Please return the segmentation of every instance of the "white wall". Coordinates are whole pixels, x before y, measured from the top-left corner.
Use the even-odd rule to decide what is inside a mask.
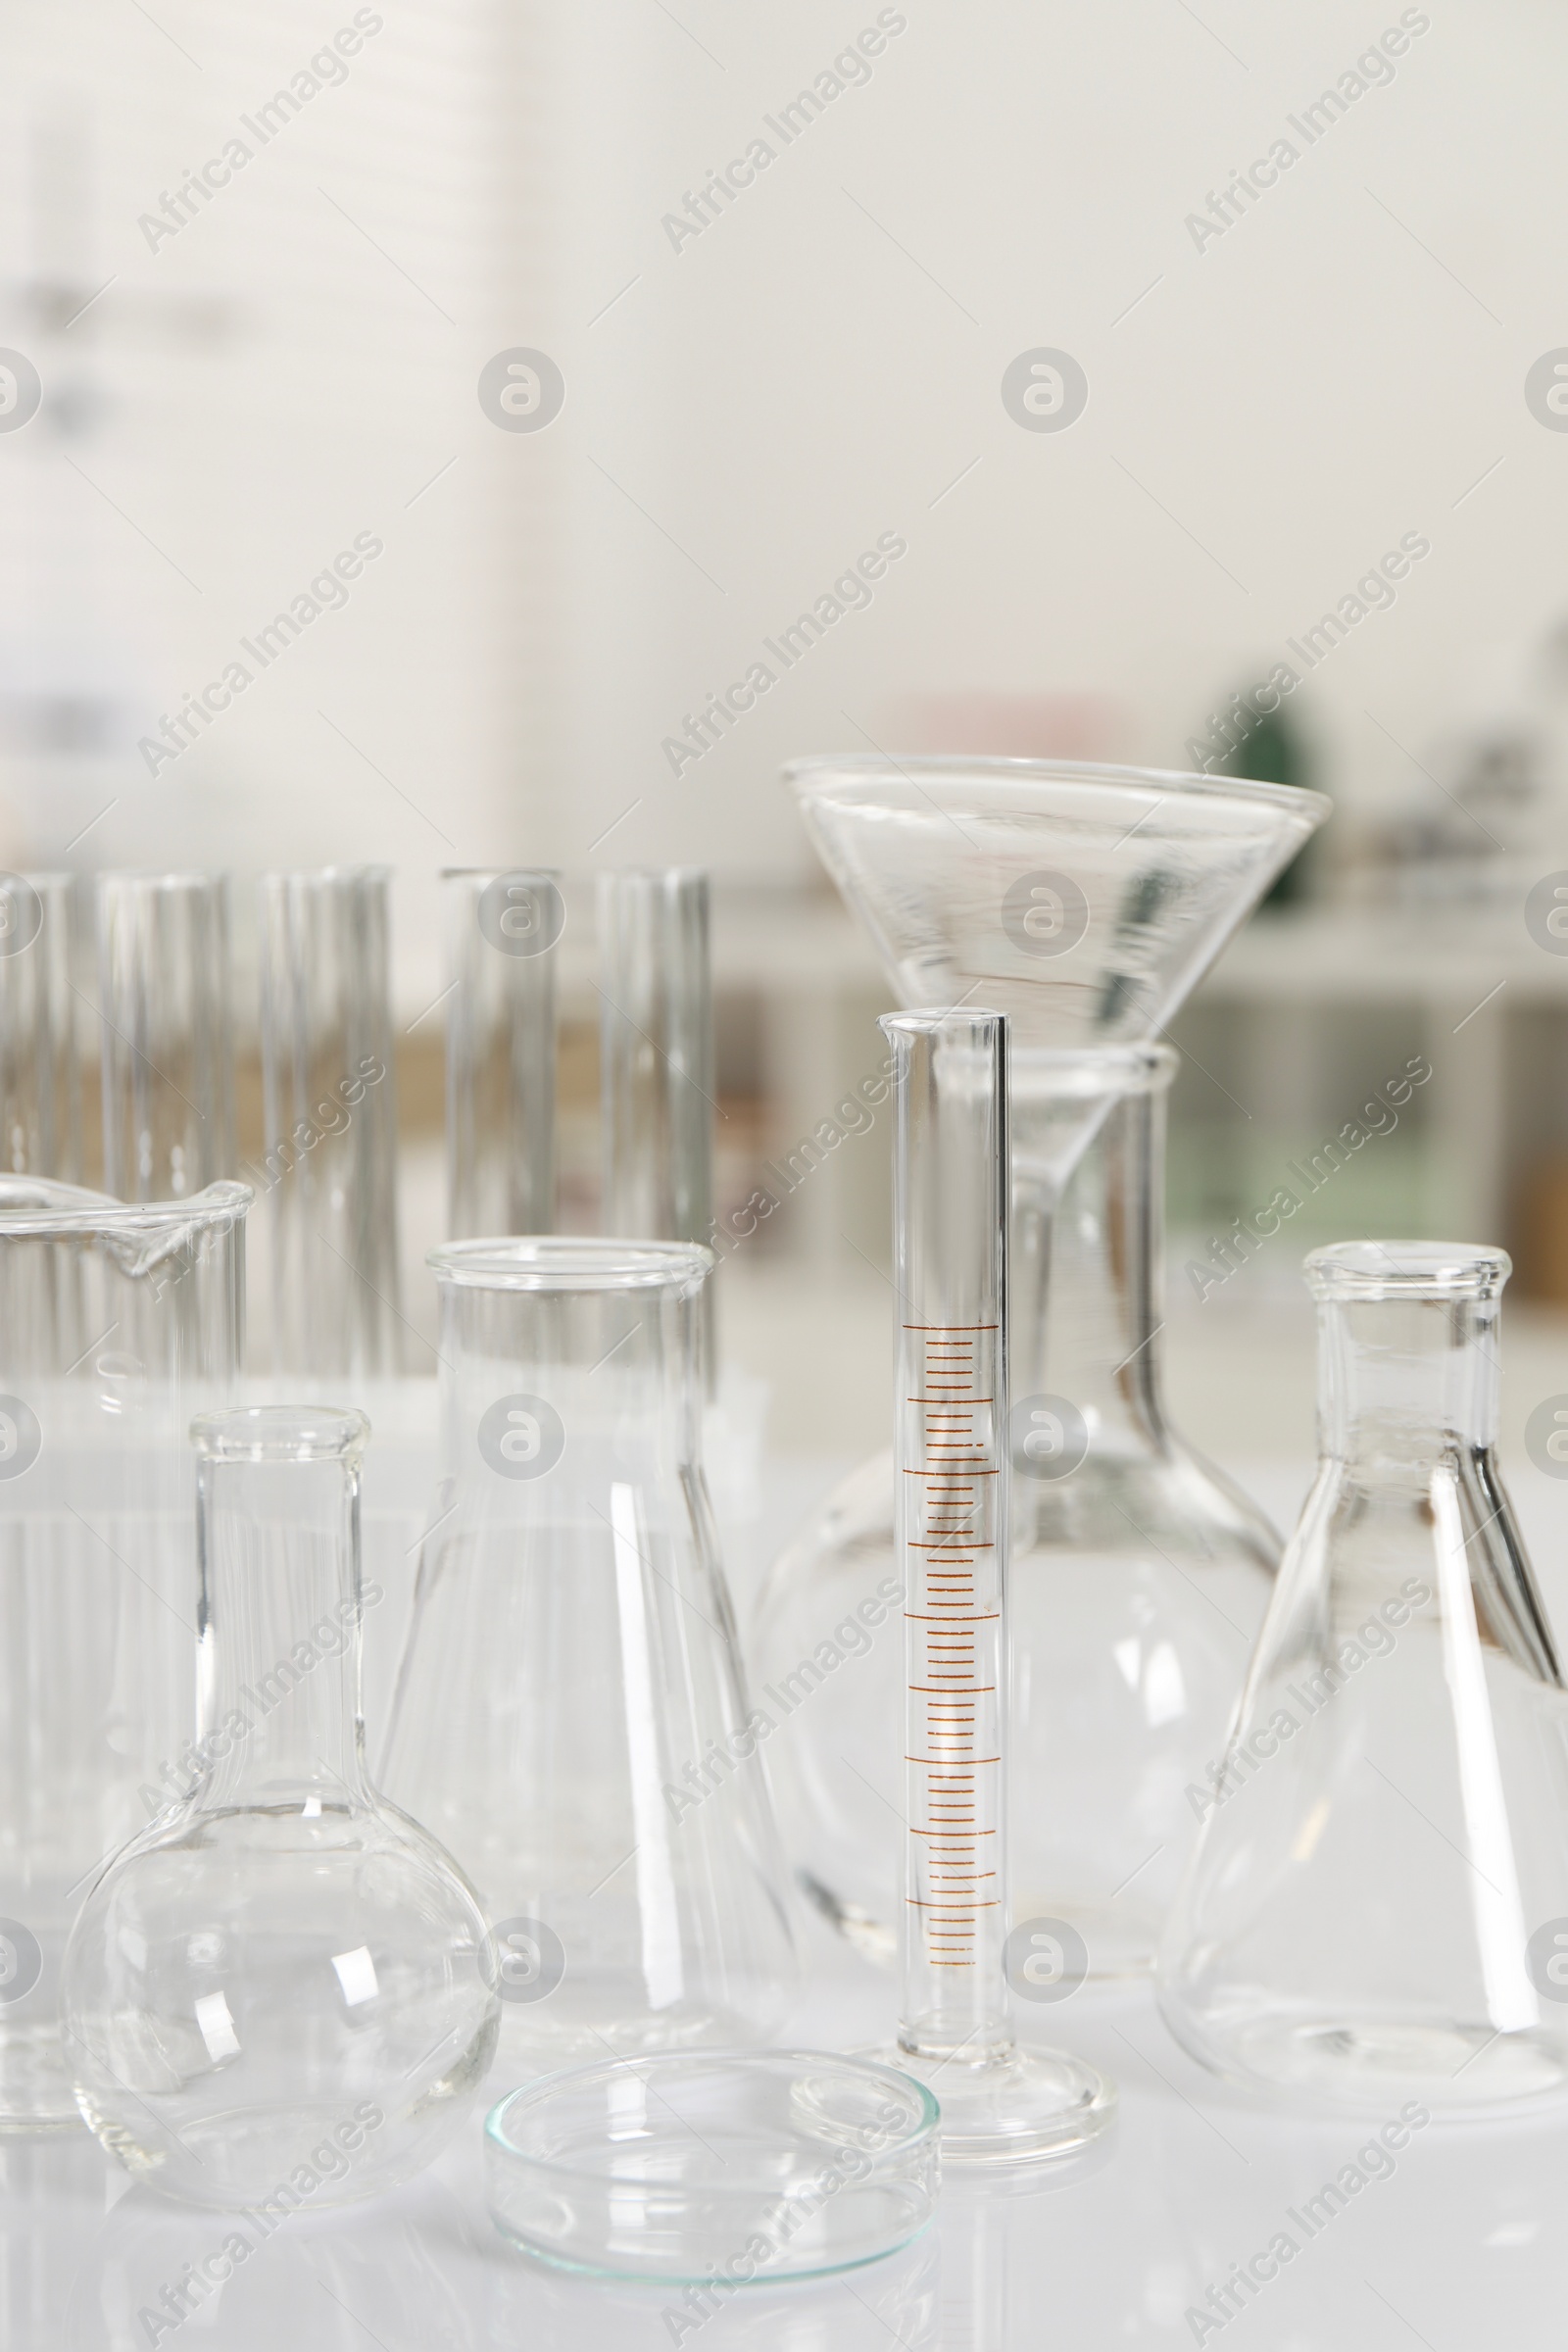
[[[429,875],[452,860],[695,858],[738,876],[805,872],[807,856],[773,771],[788,753],[909,738],[913,696],[1099,697],[1105,752],[1171,762],[1218,694],[1266,665],[1405,531],[1426,534],[1432,553],[1301,689],[1327,787],[1353,804],[1424,785],[1410,763],[1467,704],[1488,646],[1533,633],[1557,606],[1568,443],[1526,411],[1525,370],[1568,334],[1563,307],[1565,20],[1529,0],[1462,12],[1434,0],[1391,85],[1369,90],[1237,225],[1197,252],[1184,219],[1401,16],[1391,0],[1285,16],[1252,0],[1102,0],[1099,6],[899,1],[906,29],[786,149],[717,222],[674,251],[661,219],[878,17],[871,0],[798,0],[785,12],[718,0],[380,5],[384,28],[196,220],[150,253],[136,218],[354,16],[348,0],[276,0],[265,10],[90,0],[70,12],[14,16],[0,45],[6,309],[0,339],[36,359],[45,407],[0,448],[4,858],[50,860],[112,800],[72,862],[269,862],[385,856],[405,871],[404,955],[430,966]],[[149,776],[136,739],[364,528],[386,542],[367,575],[178,761]],[[675,779],[661,739],[887,529],[909,552],[720,745]],[[565,409],[541,434],[498,432],[475,398],[482,364],[509,345],[542,346],[565,373]],[[1034,345],[1065,347],[1089,374],[1088,412],[1065,433],[1024,432],[1001,405],[1003,368]],[[91,731],[98,748],[62,752],[40,741],[39,690]]]

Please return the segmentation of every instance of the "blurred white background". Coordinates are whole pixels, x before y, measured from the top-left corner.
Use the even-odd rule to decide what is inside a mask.
[[[526,6],[83,0],[70,13],[15,16],[3,36],[4,346],[37,370],[38,413],[0,434],[0,861],[16,867],[195,863],[231,871],[243,975],[255,875],[269,865],[376,858],[395,865],[409,1300],[425,1316],[419,1257],[439,1233],[436,872],[447,863],[558,864],[571,907],[563,1063],[564,1217],[592,1220],[595,1102],[590,875],[610,863],[693,861],[717,877],[722,1193],[744,1200],[760,1156],[807,1131],[873,1057],[884,984],[822,890],[777,767],[803,751],[964,747],[1192,765],[1229,698],[1287,662],[1293,769],[1337,801],[1301,905],[1260,917],[1183,1020],[1171,1154],[1175,1270],[1410,1051],[1431,1054],[1433,1087],[1322,1207],[1323,1233],[1462,1225],[1516,1247],[1520,1297],[1568,1298],[1561,964],[1525,931],[1524,895],[1568,857],[1568,689],[1559,643],[1567,441],[1539,364],[1568,342],[1560,122],[1568,20],[1532,0],[1469,10],[1341,1],[1299,18],[1233,0],[1108,0],[1099,7],[638,0]],[[732,1347],[774,1380],[783,1434],[852,1452],[881,1420],[885,1139],[856,1138],[726,1279]],[[1039,348],[1067,352],[1087,377],[1088,405],[1067,430],[1024,430],[1003,401],[1004,371]],[[516,349],[548,355],[565,397],[542,430],[504,430],[479,396],[486,366]],[[906,550],[789,668],[766,648],[885,534]],[[838,1298],[861,1302],[867,1349],[845,1348],[838,1385],[802,1384],[789,1336]],[[668,744],[760,659],[775,679],[696,760]],[[1257,1313],[1294,1289],[1305,1222],[1238,1285]],[[183,747],[167,722],[238,659],[251,678]],[[1420,543],[1390,601],[1347,609],[1385,552]],[[309,590],[355,542],[380,548],[344,589]],[[1204,1360],[1234,1355],[1214,1304],[1194,1325]],[[1326,613],[1340,618],[1311,669],[1296,649]],[[292,612],[266,666],[244,647]]]

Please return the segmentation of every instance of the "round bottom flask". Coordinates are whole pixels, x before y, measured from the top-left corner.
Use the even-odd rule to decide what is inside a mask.
[[[198,1420],[202,1717],[198,1788],[120,1851],[86,1898],[65,1953],[62,2006],[80,2111],[100,2140],[137,2176],[172,2196],[276,2216],[369,2196],[410,2178],[436,2155],[474,2096],[495,2052],[499,2007],[485,1923],[469,1886],[436,1840],[379,1797],[365,1777],[359,1699],[360,1616],[358,1465],[368,1424],[356,1412],[268,1406]]]

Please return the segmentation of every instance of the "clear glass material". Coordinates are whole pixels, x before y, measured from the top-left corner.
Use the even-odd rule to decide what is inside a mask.
[[[1008,1097],[1033,1140],[1012,1153],[1012,1559],[1009,1621],[1014,1661],[1010,1748],[1015,1784],[1031,1800],[1014,1808],[1008,1832],[1014,1899],[1019,1916],[1065,1922],[1082,1941],[1086,1973],[1103,1979],[1147,1971],[1196,1827],[1187,1792],[1218,1752],[1279,1556],[1279,1539],[1255,1506],[1174,1431],[1164,1406],[1161,1377],[1163,1109],[1176,1055],[1166,1047],[1012,1054]],[[827,1683],[777,1742],[773,1769],[783,1831],[818,1905],[860,1946],[883,1958],[893,1950],[898,1888],[882,1830],[894,1791],[885,1756],[902,1698],[894,1645],[879,1641]],[[833,1544],[817,1551],[812,1531],[774,1565],[755,1643],[761,1677],[776,1682],[876,1590],[889,1565],[885,1458],[838,1490]],[[1062,1157],[1078,1158],[1053,1214]],[[1084,1143],[1085,1108],[1100,1121]]]
[[[147,874],[113,872],[99,876],[97,890],[104,1179],[106,1192],[128,1202],[182,1199],[236,1173],[226,876],[189,873]]]
[[[449,1237],[550,1233],[555,1225],[556,950],[565,911],[556,875],[545,871],[452,869],[443,874],[447,993],[446,1125]]]
[[[1114,2115],[1115,2089],[1087,2064],[1052,2050],[1017,2045],[1004,1962],[1011,1926],[1007,1857],[1007,1191],[1005,1020],[992,1013],[911,1013],[882,1022],[894,1054],[895,1398],[896,1527],[903,1588],[904,1789],[900,1920],[902,2005],[894,2061],[936,2089],[941,2103],[944,2161],[997,2168],[1034,2162],[1083,2147]]]
[[[1029,1102],[1038,1128],[1056,1100],[1102,1088],[1103,1114],[1051,1216],[1043,1209],[1049,1187],[1015,1164],[1012,1396],[1013,1533],[1010,1623],[1016,1660],[1011,1764],[1032,1802],[1015,1813],[1011,1846],[1015,1905],[1021,1915],[1066,1922],[1083,1941],[1086,1971],[1095,1978],[1148,1971],[1196,1829],[1187,1791],[1219,1751],[1281,1553],[1280,1539],[1255,1505],[1176,1433],[1165,1410],[1161,1375],[1164,1111],[1177,1056],[1166,1047],[1128,1047],[1107,1052],[1023,1056],[1012,1074],[1013,1104]]]
[[[921,2231],[933,2215],[940,2178],[936,2099],[906,2073],[862,2061],[796,2050],[730,2056],[668,2052],[641,2060],[634,2070],[610,2059],[512,2093],[487,2120],[485,2157],[488,2203],[498,2229],[509,2243],[557,2263],[609,2276],[692,2282],[700,2292],[665,2317],[699,2326],[742,2286],[848,2269],[894,2252]]]
[[[709,877],[699,870],[629,870],[605,873],[599,883],[602,1126],[604,1227],[610,1234],[707,1243],[712,1234],[712,1126],[715,1090],[710,953]]]
[[[1203,1827],[1160,1951],[1160,2003],[1177,2039],[1215,2071],[1286,2097],[1394,2116],[1412,2097],[1439,2115],[1501,2109],[1568,2084],[1568,1705],[1546,1621],[1495,1461],[1497,1300],[1509,1267],[1502,1252],[1443,1244],[1352,1243],[1315,1251],[1305,1265],[1320,1316],[1320,1470],[1282,1566],[1228,1745],[1193,1798]]]
[[[57,2027],[60,1960],[75,1907],[107,1856],[190,1782],[195,1723],[196,1547],[187,1432],[191,1412],[228,1397],[243,1348],[245,1187],[219,1183],[184,1202],[128,1206],[72,1187],[16,1176],[0,1178],[0,2130],[80,2126]]]
[[[79,1182],[82,1160],[78,997],[72,984],[72,877],[61,873],[24,875],[0,873],[0,1164],[7,1173]]]
[[[415,1607],[390,1726],[384,1786],[441,1836],[478,1887],[502,1947],[503,2055],[514,2081],[574,2060],[697,2045],[727,2047],[769,2038],[794,1983],[793,1939],[763,1761],[772,1716],[749,1704],[700,1456],[699,1317],[712,1257],[701,1247],[564,1238],[456,1244],[431,1255],[441,1294],[440,1377],[447,1487],[419,1559]]]
[[[494,1956],[473,1891],[433,1838],[379,1798],[366,1777],[360,1700],[359,1461],[369,1426],[358,1412],[276,1406],[236,1409],[197,1420],[201,1588],[199,1785],[122,1850],[89,1892],[72,1934],[63,1969],[62,2008],[81,2113],[103,2144],[147,2184],[187,2201],[285,2215],[373,2195],[410,2178],[435,2156],[472,2101],[494,2053],[498,2015]]]
[[[261,885],[261,957],[266,1165],[258,1180],[271,1201],[273,1369],[314,1382],[387,1377],[399,1370],[400,1335],[396,1181],[396,1105],[389,969],[388,868],[366,866],[266,875]]]
[[[1031,1407],[1085,1376],[1097,1403],[1083,1413],[1098,1546],[1115,1516],[1103,1501],[1135,1456],[1137,1494],[1119,1497],[1149,1538],[1183,1528],[1177,1556],[1211,1561],[1238,1588],[1232,1687],[1242,1667],[1254,1558],[1266,1569],[1272,1541],[1264,1522],[1169,1434],[1154,1373],[1082,1347],[1064,1325],[1059,1380],[1044,1305],[1053,1272],[1078,1295],[1080,1328],[1154,1343],[1145,1313],[1160,1263],[1159,1117],[1147,1052],[1268,884],[1329,811],[1311,793],[1186,775],[1008,760],[805,761],[786,771],[822,860],[870,933],[902,1002],[954,1004],[983,998],[1008,1014],[1015,1394]],[[1062,1495],[1037,1494],[1038,1447],[1013,1485],[1020,1527],[1017,1656],[1021,1756],[1016,1842],[1020,1902],[1053,1887],[1048,1915],[1086,1918],[1094,1973],[1148,1965],[1163,1893],[1158,1874],[1147,1897],[1098,1866],[1082,1874],[1082,1844],[1054,1843],[1030,1731],[1079,1709],[1081,1660],[1058,1668],[1057,1625],[1045,1614],[1053,1575],[1035,1573],[1049,1529],[1077,1540]],[[880,1825],[885,1806],[843,1773],[838,1757],[881,1744],[898,1690],[892,1663],[877,1646],[789,1725],[774,1750],[783,1816],[800,1882],[839,1929],[880,1958],[890,1956],[892,1889]],[[831,1629],[880,1589],[895,1568],[891,1458],[879,1454],[841,1484],[770,1570],[752,1644],[764,1683],[795,1673]],[[1175,1682],[1163,1665],[1125,1727],[1144,1748],[1117,1761],[1118,1786],[1138,1788],[1138,1810],[1118,1827],[1118,1857],[1152,1814],[1170,1821],[1181,1793],[1152,1715],[1171,1705]],[[1072,1229],[1057,1258],[1051,1232],[1064,1185],[1102,1134],[1077,1194]],[[1200,1637],[1191,1656],[1193,1715],[1208,1732],[1212,1660]],[[1190,1617],[1166,1575],[1165,1629]],[[1095,1572],[1069,1555],[1059,1574],[1086,1591]],[[1099,1689],[1127,1671],[1102,1658],[1095,1669]],[[1150,1096],[1148,1111],[1114,1109],[1122,1095]],[[1126,1592],[1138,1573],[1126,1558],[1112,1572]],[[1126,1860],[1126,1872],[1152,1855],[1153,1838]],[[1150,1544],[1128,1534],[1149,1576]]]

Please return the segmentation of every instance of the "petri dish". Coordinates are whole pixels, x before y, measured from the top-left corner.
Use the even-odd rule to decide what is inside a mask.
[[[486,2191],[492,2220],[510,2244],[555,2265],[617,2278],[710,2284],[716,2292],[852,2268],[895,2252],[922,2230],[933,2215],[940,2181],[938,2102],[924,2086],[892,2066],[856,2058],[799,2050],[755,2052],[670,2051],[632,2061],[607,2060],[544,2078],[511,2093],[489,2113],[485,2133]]]

